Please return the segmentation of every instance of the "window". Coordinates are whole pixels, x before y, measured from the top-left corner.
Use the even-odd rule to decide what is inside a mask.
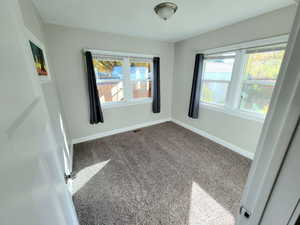
[[[106,105],[110,105],[114,103],[121,103],[138,102],[151,101],[152,95],[152,75],[153,67],[152,58],[140,58],[128,56],[114,55],[109,55],[93,54],[93,60],[96,79],[97,87],[101,104]]]
[[[269,105],[279,72],[285,51],[285,44],[266,45],[268,46],[256,48],[253,46],[234,51],[231,50],[221,54],[206,54],[204,60],[202,81],[201,90],[201,100],[202,106],[208,107],[212,106],[219,110],[245,116],[252,116],[263,119],[268,111]]]
[[[124,92],[123,88],[124,84],[123,79],[123,62],[118,60],[100,59],[94,59],[93,61],[94,65],[96,80],[99,96],[101,103],[114,102],[119,102],[124,100]]]
[[[226,58],[221,57],[214,59],[209,59],[205,60],[204,65],[204,69],[202,86],[201,97],[201,101],[208,103],[224,105],[226,101],[227,92],[231,79],[232,72],[234,61],[234,56]]]
[[[281,64],[284,54],[284,50],[279,50],[277,51],[270,51],[255,53],[251,53],[247,54],[247,62],[244,74],[244,78],[242,92],[241,96],[240,109],[248,111],[257,113],[266,114],[268,110],[270,101],[277,78],[280,68]]]
[[[146,98],[150,98],[152,95],[152,81],[151,76],[152,78],[152,72],[151,67],[152,69],[152,63],[148,62],[132,62],[132,60],[131,59],[130,66],[130,75],[132,86],[132,94],[134,99]]]

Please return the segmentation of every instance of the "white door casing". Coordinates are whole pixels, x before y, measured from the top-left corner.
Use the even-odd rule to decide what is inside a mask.
[[[277,179],[263,216],[261,223],[263,225],[273,224],[292,225],[296,225],[291,220],[293,217],[298,218],[300,212],[295,210],[299,209],[300,191],[300,181],[299,177],[300,165],[299,161],[300,157],[300,128],[298,122],[298,126],[293,138],[289,146],[289,149],[286,155],[280,171],[279,175]]]
[[[257,147],[256,154],[249,173],[249,177],[242,197],[241,204],[251,215],[249,219],[242,216],[238,216],[237,224],[242,225],[256,225],[260,224],[263,215],[270,198],[274,185],[295,130],[300,113],[299,97],[300,97],[300,36],[300,16],[299,5],[298,7],[292,30],[290,34],[286,52],[276,86],[272,98],[269,111],[266,118],[259,142]]]

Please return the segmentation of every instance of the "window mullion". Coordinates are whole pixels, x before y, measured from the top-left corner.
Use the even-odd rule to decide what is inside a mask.
[[[131,101],[132,99],[132,87],[130,77],[130,63],[129,58],[124,58],[124,79],[123,77],[124,85],[124,93],[125,101]]]
[[[240,104],[242,96],[242,91],[244,79],[244,75],[246,70],[247,63],[249,55],[244,51],[243,51],[241,56],[240,69],[239,73],[239,77],[237,85],[236,93],[234,103],[234,108],[236,109],[240,107]]]
[[[229,88],[227,99],[227,107],[231,109],[237,109],[240,101],[241,90],[242,88],[243,77],[244,67],[247,60],[246,61],[246,56],[244,51],[238,51],[236,55],[234,66],[233,68],[231,82]]]

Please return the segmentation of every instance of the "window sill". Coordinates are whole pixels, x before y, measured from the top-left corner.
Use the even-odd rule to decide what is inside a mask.
[[[101,105],[102,109],[106,109],[122,107],[132,106],[134,105],[145,104],[152,103],[152,98],[142,98],[144,99],[140,99],[128,101],[117,102],[111,103],[102,103]]]
[[[262,123],[264,123],[265,116],[257,114],[244,111],[237,109],[231,109],[224,107],[226,106],[210,104],[200,102],[200,108],[203,108],[211,110],[220,112],[233,116],[239,117],[244,119],[251,120]]]

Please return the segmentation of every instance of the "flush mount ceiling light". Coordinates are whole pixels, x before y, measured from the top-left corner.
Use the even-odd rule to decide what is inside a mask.
[[[164,2],[155,6],[154,10],[157,15],[164,20],[168,20],[170,17],[174,15],[178,8],[176,4],[169,2]]]

